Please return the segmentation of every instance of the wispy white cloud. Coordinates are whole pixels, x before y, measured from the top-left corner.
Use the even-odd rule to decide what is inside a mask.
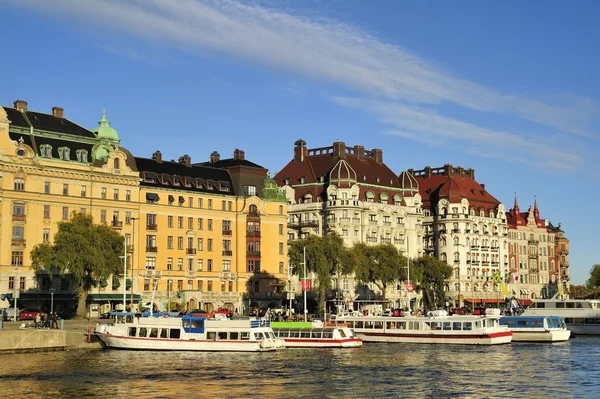
[[[276,9],[270,1],[266,7],[255,1],[240,2],[232,0],[99,0],[90,1],[72,0],[30,0],[26,2],[10,0],[17,6],[53,13],[58,17],[67,16],[131,34],[144,39],[198,54],[221,53],[328,82],[362,93],[377,100],[337,98],[339,104],[361,109],[365,107],[385,124],[395,127],[399,135],[432,145],[443,140],[459,140],[481,144],[473,152],[495,156],[501,152],[517,161],[529,163],[533,155],[535,164],[556,169],[571,169],[581,162],[575,151],[566,151],[547,137],[524,136],[490,129],[441,115],[435,110],[447,103],[477,111],[499,114],[532,122],[583,140],[593,139],[600,125],[600,104],[593,100],[571,96],[559,96],[542,101],[524,94],[510,93],[456,76],[452,72],[442,69],[402,47],[391,44],[349,25],[311,15],[296,15],[289,7]],[[514,149],[520,149],[522,155],[514,155]],[[544,157],[553,157],[550,165]]]
[[[481,157],[502,159],[511,162],[515,162],[549,170],[571,171],[584,162],[572,140],[570,146],[563,142],[561,147],[553,143],[561,140],[561,137],[547,136],[542,139],[534,135],[528,134],[517,135],[513,133],[490,129],[440,115],[434,110],[387,101],[360,98],[338,97],[332,97],[336,103],[371,114],[383,124],[392,127],[387,133],[430,145],[447,145]]]

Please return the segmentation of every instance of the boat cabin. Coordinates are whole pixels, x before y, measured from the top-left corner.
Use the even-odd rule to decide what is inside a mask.
[[[565,328],[564,320],[560,317],[556,316],[508,316],[500,318],[500,324],[508,327],[511,329],[515,329],[524,328],[522,329],[541,328],[545,329],[552,328]]]

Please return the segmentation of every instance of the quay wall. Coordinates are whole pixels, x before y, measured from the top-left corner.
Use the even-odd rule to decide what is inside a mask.
[[[0,354],[22,352],[53,351],[69,349],[99,349],[102,347],[98,338],[94,334],[90,334],[91,342],[88,342],[88,336],[86,332],[80,332],[67,330],[37,329],[25,329],[23,330],[4,330],[0,331]]]

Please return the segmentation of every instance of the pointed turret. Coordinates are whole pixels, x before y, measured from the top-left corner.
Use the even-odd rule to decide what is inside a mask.
[[[514,202],[513,209],[516,215],[517,214],[519,213],[519,205],[518,207],[517,197],[515,193]]]
[[[97,134],[96,135],[98,139],[103,139],[116,142],[120,142],[118,134],[114,128],[110,127],[110,123],[106,117],[106,109],[103,109],[101,120],[98,123],[98,127],[97,127],[91,131]]]

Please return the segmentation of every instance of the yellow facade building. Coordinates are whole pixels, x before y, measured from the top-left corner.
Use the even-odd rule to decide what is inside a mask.
[[[91,314],[121,307],[124,290],[128,305],[140,302],[147,304],[152,301],[155,283],[154,306],[160,310],[180,310],[188,308],[214,309],[220,307],[243,310],[253,303],[258,307],[281,302],[281,289],[287,266],[285,201],[264,168],[244,159],[244,151],[236,150],[233,158],[222,160],[215,151],[208,162],[193,164],[187,154],[178,161],[163,161],[159,151],[149,159],[135,157],[121,145],[118,134],[110,125],[104,114],[95,129],[89,130],[65,118],[63,108],[54,107],[51,113],[31,112],[24,101],[15,101],[14,107],[0,107],[0,293],[19,294],[18,307],[48,307],[52,297],[56,310],[73,305],[73,293],[69,279],[32,270],[29,252],[39,243],[52,240],[59,221],[68,220],[72,212],[92,213],[96,222],[109,224],[125,236],[127,252],[127,280],[124,288],[122,276],[116,276],[93,290],[89,297]],[[8,300],[0,301],[0,307],[8,307]]]

